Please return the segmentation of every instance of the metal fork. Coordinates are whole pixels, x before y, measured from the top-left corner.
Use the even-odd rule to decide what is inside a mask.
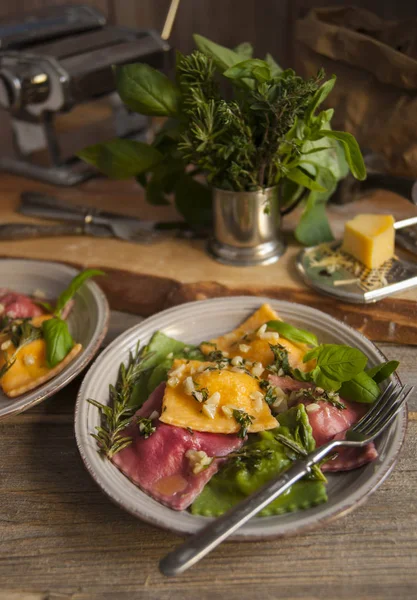
[[[163,575],[172,576],[180,574],[199,561],[250,519],[304,476],[311,472],[311,467],[319,463],[330,453],[340,446],[355,447],[362,447],[373,440],[385,430],[399,412],[415,387],[390,383],[378,400],[359,422],[346,431],[345,439],[332,441],[320,447],[311,453],[304,459],[295,461],[293,465],[283,474],[267,483],[261,488],[213,522],[211,522],[199,532],[161,560],[159,567]]]

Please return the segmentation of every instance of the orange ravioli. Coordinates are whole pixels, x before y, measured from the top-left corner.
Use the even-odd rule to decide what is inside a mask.
[[[237,433],[240,428],[232,413],[234,409],[240,409],[254,418],[247,431],[252,433],[277,427],[277,421],[273,416],[256,379],[246,373],[233,371],[229,369],[217,369],[198,372],[197,369],[205,367],[215,367],[214,363],[204,363],[197,361],[176,360],[170,373],[164,396],[160,420],[165,423],[198,431],[227,434]],[[185,381],[190,378],[194,381],[197,391],[203,389],[207,390],[208,402],[198,402],[191,394],[187,394]],[[208,413],[206,404],[210,406],[210,400],[215,394],[219,397],[210,417]]]
[[[299,369],[304,372],[308,371],[315,366],[311,362],[307,363],[303,363],[303,358],[309,347],[305,344],[292,342],[280,336],[275,343],[272,339],[263,339],[256,335],[260,327],[271,320],[282,320],[268,304],[264,304],[252,315],[243,323],[233,331],[215,339],[209,341],[216,345],[217,349],[228,353],[229,357],[240,356],[245,360],[256,362],[260,362],[265,367],[274,362],[274,357],[269,345],[279,343],[287,349],[289,360],[291,367]],[[201,346],[203,353],[208,353],[213,349],[209,345],[204,344]],[[242,347],[247,351],[242,352]]]
[[[12,365],[0,379],[0,385],[7,396],[12,397],[16,397],[41,385],[62,371],[79,353],[82,349],[81,344],[75,344],[69,354],[57,365],[52,369],[47,366],[46,361],[46,344],[44,339],[37,339],[21,347],[17,352]],[[11,359],[15,353],[17,348],[11,343],[0,355],[0,368],[2,368],[6,361]],[[34,326],[39,327],[43,321],[50,319],[53,315],[44,315],[33,318],[31,322]],[[8,340],[2,339],[2,343]]]

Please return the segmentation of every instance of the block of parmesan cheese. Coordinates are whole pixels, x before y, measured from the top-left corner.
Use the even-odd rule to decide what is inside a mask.
[[[392,215],[370,214],[360,214],[345,224],[345,229],[342,247],[342,250],[351,255],[370,269],[378,268],[394,255],[395,240],[394,219]]]

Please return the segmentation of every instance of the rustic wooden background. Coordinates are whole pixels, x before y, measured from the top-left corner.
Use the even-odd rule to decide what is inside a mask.
[[[176,22],[172,33],[171,44],[183,51],[189,51],[192,47],[192,33],[200,33],[224,45],[233,46],[243,41],[251,41],[255,46],[257,55],[261,56],[269,51],[285,67],[294,65],[296,48],[293,43],[293,35],[295,20],[306,13],[310,7],[338,5],[356,5],[369,10],[384,18],[391,19],[417,17],[417,0],[363,0],[355,2],[348,0],[181,0]],[[95,6],[104,12],[112,23],[146,28],[151,27],[161,31],[167,12],[171,0],[75,0],[74,3],[83,3]],[[0,0],[0,19],[18,16],[33,9],[54,5],[69,4],[69,0]]]

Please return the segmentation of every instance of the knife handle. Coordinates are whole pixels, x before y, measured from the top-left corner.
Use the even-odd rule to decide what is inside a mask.
[[[0,225],[0,241],[8,240],[27,239],[34,239],[44,237],[50,237],[70,235],[80,235],[84,234],[84,228],[76,225],[41,225],[31,224],[8,223]]]
[[[64,211],[73,214],[84,215],[89,212],[90,208],[72,204],[64,200],[41,193],[37,192],[26,191],[21,194],[21,207],[28,207],[50,209],[54,211]]]

